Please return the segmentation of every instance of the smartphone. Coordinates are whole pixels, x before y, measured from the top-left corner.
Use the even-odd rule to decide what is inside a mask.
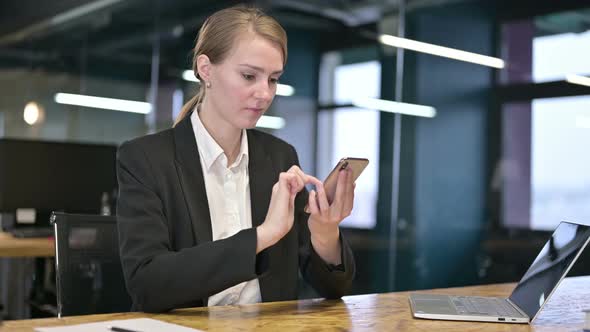
[[[352,170],[353,182],[357,180],[357,179],[364,170],[368,164],[369,160],[365,158],[359,158],[347,157],[341,159],[327,177],[323,183],[327,198],[329,203],[331,204],[333,200],[335,195],[336,187],[338,180],[338,175],[340,171],[349,168]]]

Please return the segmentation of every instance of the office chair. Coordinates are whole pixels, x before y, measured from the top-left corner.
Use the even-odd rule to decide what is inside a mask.
[[[56,246],[56,280],[58,317],[76,315],[118,312],[128,312],[131,307],[131,301],[126,289],[120,260],[116,217],[112,216],[70,214],[54,212],[51,216],[51,221],[54,227]]]

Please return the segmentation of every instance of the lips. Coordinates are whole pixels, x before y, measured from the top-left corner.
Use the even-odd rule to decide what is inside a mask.
[[[262,113],[264,110],[264,108],[247,108],[245,109],[251,112],[258,113]]]

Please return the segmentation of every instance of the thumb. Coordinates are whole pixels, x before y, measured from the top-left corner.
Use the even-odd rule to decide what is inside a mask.
[[[292,187],[289,175],[285,174],[281,174],[277,183],[277,193],[279,197],[290,197],[292,194]]]
[[[296,191],[295,193],[291,193],[290,195],[289,202],[289,208],[292,209],[294,208],[295,204],[295,200],[297,193]]]

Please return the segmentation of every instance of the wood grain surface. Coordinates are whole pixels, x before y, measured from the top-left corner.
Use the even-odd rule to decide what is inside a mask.
[[[118,319],[148,317],[208,331],[545,331],[559,332],[566,331],[582,331],[584,320],[584,314],[582,310],[590,308],[590,277],[566,278],[533,324],[482,323],[426,320],[413,318],[409,307],[408,296],[409,292],[348,296],[338,300],[327,300],[319,299],[265,303],[249,305],[183,309],[163,314],[125,313],[66,317],[61,319],[54,318],[5,322],[0,331],[30,332],[36,327],[67,325]],[[497,284],[490,285],[420,291],[422,292],[445,294],[496,296],[508,296],[515,284]]]
[[[55,255],[54,242],[53,238],[15,238],[10,233],[0,232],[0,257],[52,257]]]

